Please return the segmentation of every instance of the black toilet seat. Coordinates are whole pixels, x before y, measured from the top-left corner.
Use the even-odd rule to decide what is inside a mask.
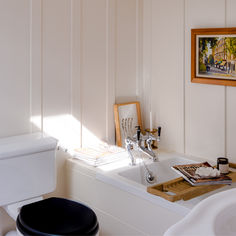
[[[81,235],[96,235],[99,227],[96,215],[95,214],[92,209],[82,204],[67,199],[59,198],[51,198],[29,204],[22,207],[20,212],[17,218],[17,227],[20,232],[24,235],[48,236]]]

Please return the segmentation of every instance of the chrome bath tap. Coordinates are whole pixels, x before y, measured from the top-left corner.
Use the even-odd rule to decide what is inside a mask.
[[[153,152],[152,147],[151,145],[153,140],[156,140],[158,143],[160,140],[161,127],[158,127],[158,136],[157,138],[150,133],[149,133],[146,135],[142,135],[141,132],[140,126],[136,126],[137,130],[137,134],[132,137],[127,137],[125,140],[126,149],[128,152],[129,156],[131,160],[131,165],[136,165],[136,161],[135,158],[132,153],[132,150],[136,150],[140,151],[145,154],[149,156],[153,161],[157,161],[158,159],[155,153]],[[143,141],[146,141],[147,145],[147,148],[143,146],[142,145]]]

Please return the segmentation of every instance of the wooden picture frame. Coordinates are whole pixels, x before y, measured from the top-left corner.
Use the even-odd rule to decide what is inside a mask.
[[[236,86],[236,28],[206,28],[204,29],[192,29],[191,32],[191,82],[196,83],[209,84],[229,86]]]
[[[142,123],[141,116],[140,103],[137,101],[134,102],[131,102],[119,104],[115,104],[114,107],[114,114],[116,133],[116,145],[122,147],[126,146],[125,145],[125,139],[127,136],[131,136],[135,134],[135,126],[139,125],[142,132]]]

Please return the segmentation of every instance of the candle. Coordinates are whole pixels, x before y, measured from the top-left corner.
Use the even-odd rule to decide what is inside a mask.
[[[152,111],[150,111],[150,131],[154,130],[153,129],[152,120]]]

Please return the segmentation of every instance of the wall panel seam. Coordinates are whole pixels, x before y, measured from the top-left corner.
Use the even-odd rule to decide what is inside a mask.
[[[81,99],[82,101],[81,88],[81,67],[82,53],[81,49],[82,31],[82,0],[71,0],[71,48],[70,46],[71,52],[70,51],[71,57],[71,89],[71,115],[74,116],[74,113],[77,120],[78,118],[79,134],[78,133],[79,137],[78,136],[79,142],[79,147],[83,146],[82,145],[82,114],[81,116],[82,110],[82,104]]]
[[[41,26],[40,24],[41,30],[41,36],[40,41],[41,51],[40,66],[41,76],[40,74],[41,96],[41,132],[44,132],[44,90],[43,85],[44,87],[43,78],[44,80],[44,75],[43,56],[44,58],[43,47],[44,46],[43,39],[44,35],[43,30],[43,5],[44,7],[43,1],[45,0],[40,0],[40,5],[41,15],[40,13],[41,21]]]
[[[186,78],[186,70],[185,66],[186,54],[185,44],[186,40],[186,2],[187,1],[183,0],[183,10],[184,14],[183,23],[183,102],[182,100],[183,104],[183,150],[185,154],[186,152],[186,91],[185,86],[186,86],[185,82]]]
[[[32,0],[29,0],[29,99],[29,114],[30,118],[29,120],[31,121],[32,113],[32,95],[32,26],[32,15],[33,7]],[[30,132],[32,133],[33,126],[32,122],[29,123]]]
[[[143,58],[142,65],[143,63],[142,78],[142,91],[140,87],[141,96],[140,101],[141,99],[142,111],[142,118],[145,126],[147,127],[149,118],[148,113],[150,112],[151,94],[150,88],[151,76],[152,53],[152,44],[151,46],[152,40],[152,28],[151,24],[152,18],[152,8],[151,6],[152,0],[145,0],[143,4],[143,38],[142,45],[143,43],[142,54]]]
[[[106,26],[106,65],[105,63],[106,69],[106,112],[105,116],[106,126],[106,141],[110,140],[109,139],[109,48],[110,44],[109,39],[109,5],[109,0],[106,0],[106,18],[105,22]]]
[[[73,74],[74,76],[73,70],[74,66],[73,65],[74,62],[73,57],[73,52],[75,52],[75,50],[73,50],[74,43],[73,38],[74,34],[73,33],[73,22],[74,16],[73,12],[74,2],[73,0],[70,0],[70,110],[71,116],[73,113]]]
[[[152,36],[153,38],[153,9],[152,4],[153,6],[153,0],[151,0],[150,3],[150,30],[151,28],[150,33],[150,53],[149,57],[150,63],[150,69],[149,74],[150,72],[149,81],[149,91],[146,91],[147,94],[149,94],[149,105],[148,108],[149,106],[148,114],[151,110],[152,112],[152,78],[153,72],[152,65],[153,67],[152,62],[152,55],[153,41]],[[150,128],[150,123],[149,126]]]
[[[80,32],[79,38],[80,42],[79,43],[79,54],[80,52],[79,59],[79,68],[80,66],[79,73],[79,97],[80,103],[79,101],[80,107],[80,112],[79,116],[80,124],[80,145],[82,148],[82,144],[83,128],[82,130],[83,124],[83,114],[82,103],[83,105],[82,96],[82,88],[83,82],[82,84],[83,76],[83,72],[82,74],[83,66],[83,36],[82,38],[83,30],[83,0],[80,0],[79,4],[80,12],[79,11],[80,17],[79,16],[80,21],[79,23],[80,29],[79,34]]]
[[[113,143],[115,134],[114,133],[114,128],[113,109],[113,105],[115,101],[115,55],[116,57],[115,51],[116,53],[115,44],[116,39],[115,36],[115,9],[116,3],[115,5],[115,0],[106,0],[106,32],[105,30],[106,38],[106,91],[106,141],[110,143]]]
[[[117,0],[114,0],[114,7],[115,11],[114,12],[115,14],[114,19],[115,17],[114,28],[114,87],[115,87],[114,91],[115,103],[116,101],[116,93],[117,77]]]
[[[139,15],[140,17],[139,10],[139,0],[136,0],[136,23],[135,21],[136,25],[136,58],[135,56],[136,60],[136,99],[138,98],[140,94],[139,95],[140,91],[139,78],[140,77],[139,74],[139,55],[140,57],[139,52]]]
[[[224,141],[224,154],[226,158],[228,153],[227,148],[227,86],[225,86],[224,93],[224,115],[225,113],[224,120],[224,137],[225,135],[224,139],[225,143]],[[227,16],[227,0],[225,0],[225,27],[228,27]]]

